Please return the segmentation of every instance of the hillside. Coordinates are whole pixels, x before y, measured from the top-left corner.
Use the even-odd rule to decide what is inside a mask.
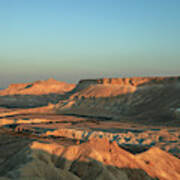
[[[75,86],[74,84],[70,84],[63,82],[58,81],[53,79],[49,79],[47,80],[43,80],[30,83],[15,84],[11,84],[7,89],[1,90],[0,89],[0,94],[1,96],[8,95],[36,95],[53,94],[63,94],[68,91],[72,90]]]
[[[1,90],[0,91],[0,105],[1,107],[14,108],[29,108],[49,105],[47,104],[52,103],[54,104],[63,99],[65,93],[72,90],[75,86],[74,84],[70,84],[52,79],[38,81],[30,83],[15,84],[11,84],[7,89]]]
[[[175,117],[174,112],[180,105],[180,77],[156,77],[144,78],[137,77],[133,78],[117,78],[89,80],[83,80],[79,82],[75,89],[68,93],[68,97],[65,101],[61,101],[56,105],[58,113],[74,114],[94,116],[98,116],[115,118],[126,117],[130,117],[136,119],[152,120],[169,121],[173,120]]]
[[[9,134],[0,128],[0,143],[4,148],[0,150],[0,179],[4,180],[19,179],[60,179],[65,180],[67,179],[78,180],[82,179],[87,180],[104,180],[108,179],[117,180],[154,180],[158,179],[163,180],[180,179],[180,160],[165,152],[157,148],[152,148],[146,151],[136,155],[131,154],[118,146],[116,142],[110,142],[106,139],[102,139],[96,138],[84,143],[79,143],[79,141],[73,141],[69,139],[58,138],[54,139],[48,138],[41,139],[37,137],[25,136],[21,136],[17,134]]]
[[[35,95],[23,95],[1,96],[0,105],[4,107],[31,107],[46,106],[50,103],[55,104],[49,108],[45,108],[45,112],[41,107],[41,110],[32,109],[27,111],[19,111],[27,114],[30,112],[37,113],[44,112],[48,113],[86,116],[108,118],[118,120],[127,120],[140,122],[148,124],[149,122],[164,124],[179,125],[180,121],[178,119],[180,116],[178,110],[180,106],[180,77],[152,77],[146,78],[137,77],[133,78],[109,78],[89,80],[82,80],[71,90],[63,94],[59,94]],[[18,112],[12,112],[16,114]],[[48,85],[46,84],[48,89]]]
[[[73,84],[69,90],[65,91],[64,85],[54,80],[43,81],[39,81],[29,84],[11,85],[8,89],[1,91],[0,102],[0,147],[0,168],[0,180],[21,179],[48,179],[101,180],[111,179],[134,180],[149,180],[153,179],[168,180],[180,179],[180,148],[179,134],[180,122],[180,77],[151,77],[149,78],[109,78],[89,80],[81,80],[75,87]],[[17,107],[20,109],[7,109],[7,107]]]

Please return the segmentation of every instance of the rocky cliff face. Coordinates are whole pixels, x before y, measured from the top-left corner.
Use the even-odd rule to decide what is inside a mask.
[[[94,79],[90,79],[80,80],[76,87],[72,90],[70,94],[74,96],[94,97],[105,97],[116,96],[124,94],[131,93],[135,92],[138,89],[146,88],[154,86],[168,86],[172,85],[173,86],[177,84],[180,84],[180,77],[133,77],[129,78],[110,78]]]
[[[139,77],[121,78],[111,78],[93,79],[81,80],[79,81],[79,85],[84,85],[84,84],[88,85],[93,84],[100,84],[107,85],[105,84],[115,85],[130,86],[134,86],[149,85],[161,83],[166,84],[173,83],[180,82],[180,77],[176,76],[178,77]]]
[[[90,80],[81,80],[77,86],[72,92],[67,100],[59,102],[59,109],[61,112],[97,116],[119,117],[124,116],[133,116],[139,119],[143,119],[143,118],[151,120],[159,119],[160,120],[169,120],[174,119],[174,115],[171,110],[179,107],[180,101],[180,97],[179,93],[180,87],[180,77],[154,77],[146,78],[137,77],[133,78],[109,78]]]

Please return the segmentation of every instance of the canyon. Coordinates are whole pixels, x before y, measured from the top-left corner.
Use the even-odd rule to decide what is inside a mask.
[[[108,78],[80,80],[77,85],[65,83],[52,79],[30,83],[18,84],[11,85],[6,89],[0,90],[0,144],[1,148],[0,163],[0,179],[91,179],[123,179],[127,180],[144,179],[158,179],[167,180],[180,179],[180,115],[179,111],[180,105],[180,77],[133,77],[129,78]]]

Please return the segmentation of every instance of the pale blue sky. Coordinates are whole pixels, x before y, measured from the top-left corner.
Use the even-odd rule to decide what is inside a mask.
[[[180,75],[180,0],[0,0],[0,87],[5,87],[10,83],[31,81],[53,77],[59,80],[70,82],[77,82],[79,79],[88,78],[130,76],[172,75]]]

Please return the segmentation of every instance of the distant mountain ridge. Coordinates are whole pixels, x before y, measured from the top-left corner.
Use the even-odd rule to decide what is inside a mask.
[[[61,91],[67,83],[56,82],[56,80],[38,81],[29,84],[15,85],[11,85],[8,89],[0,91],[1,98],[0,105],[3,107],[16,107],[23,108],[45,106],[51,103],[54,105],[47,109],[41,108],[42,112],[58,114],[66,114],[108,118],[118,119],[143,120],[143,122],[149,122],[178,123],[176,109],[180,108],[180,76],[174,77],[143,77],[121,78],[108,78],[84,80],[80,80],[77,85],[68,86],[68,91]],[[1,94],[11,94],[10,89],[14,93],[22,93],[21,96],[4,96]],[[29,93],[35,93],[37,94],[32,96],[23,95],[28,92]],[[36,113],[41,113],[38,108],[32,111]],[[36,96],[44,93],[47,93],[46,96]],[[54,92],[62,93],[64,94],[57,94],[53,95]],[[58,87],[58,90],[53,86]],[[27,111],[23,113],[27,113]]]
[[[72,90],[75,86],[74,84],[69,84],[65,82],[61,82],[51,78],[47,80],[34,81],[36,82],[29,83],[25,83],[13,84],[9,85],[9,87],[5,89],[1,90],[0,89],[0,94],[1,96],[8,95],[35,95],[52,94],[56,93],[59,94],[63,94],[68,91]]]

